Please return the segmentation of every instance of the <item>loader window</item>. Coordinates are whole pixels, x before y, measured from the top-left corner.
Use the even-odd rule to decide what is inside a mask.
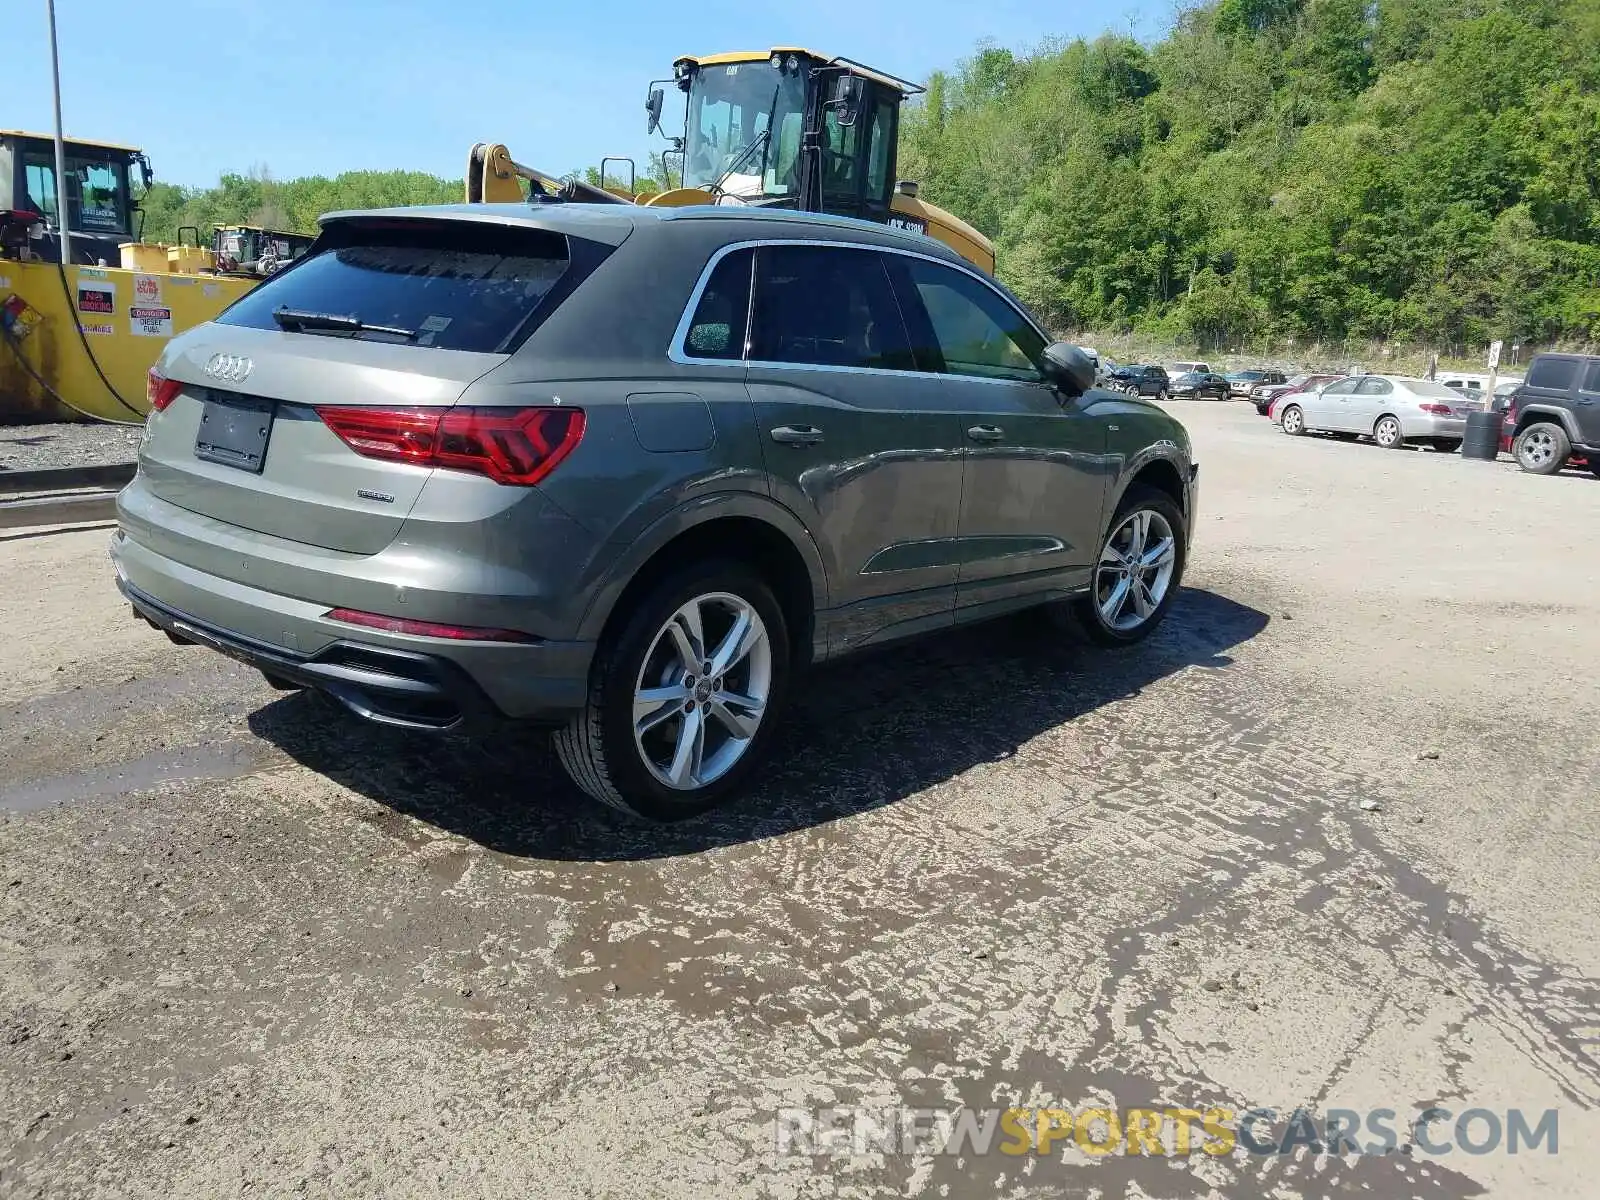
[[[53,224],[57,223],[58,213],[54,166],[28,161],[26,167],[27,198],[34,209]]]
[[[124,233],[129,231],[126,161],[69,153],[66,157],[67,179],[67,208],[71,229],[86,232]],[[37,211],[58,223],[58,192],[53,154],[29,152],[24,157],[28,199]]]
[[[704,66],[695,75],[690,88],[684,162],[684,186],[706,188],[719,181],[727,192],[741,196],[781,196],[791,194],[797,186],[798,124],[804,111],[805,83],[800,72],[781,72],[765,60]]]
[[[888,178],[890,153],[894,134],[893,123],[895,110],[889,103],[880,103],[876,108],[869,135],[866,198],[869,203],[885,204],[889,200],[890,182]]]

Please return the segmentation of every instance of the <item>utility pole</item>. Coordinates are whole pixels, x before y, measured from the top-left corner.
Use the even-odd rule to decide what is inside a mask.
[[[59,231],[61,259],[64,266],[71,264],[69,207],[67,201],[67,190],[57,31],[54,0],[47,0],[54,95],[55,137],[54,149],[55,159],[57,223]]]

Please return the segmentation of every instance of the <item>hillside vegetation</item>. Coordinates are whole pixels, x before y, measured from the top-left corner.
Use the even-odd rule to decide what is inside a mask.
[[[1590,0],[1223,0],[1182,13],[1169,35],[1150,48],[1119,35],[1049,46],[1026,58],[987,48],[947,76],[937,76],[902,133],[902,176],[920,179],[925,197],[966,217],[998,241],[1003,276],[1058,328],[1146,332],[1211,346],[1271,338],[1399,340],[1460,347],[1500,336],[1532,342],[1600,337],[1600,6]]]
[[[180,226],[197,226],[203,243],[208,244],[213,225],[247,223],[292,232],[315,232],[319,215],[335,210],[458,202],[463,198],[464,184],[416,171],[351,171],[332,178],[315,176],[276,181],[264,167],[245,174],[225,173],[215,188],[194,188],[156,182],[143,198],[146,240],[176,242]]]
[[[1222,0],[1180,13],[1171,31],[1152,46],[1118,35],[1044,45],[1026,56],[987,46],[949,73],[936,74],[902,123],[900,176],[919,180],[924,197],[968,219],[998,241],[1002,276],[1056,328],[1149,336],[1211,347],[1361,340],[1470,350],[1495,337],[1532,343],[1600,340],[1600,4],[1593,0]],[[463,184],[418,172],[373,170],[276,182],[260,170],[201,190],[157,184],[146,200],[148,237],[173,241],[179,225],[241,221],[309,231],[324,210],[458,200]]]

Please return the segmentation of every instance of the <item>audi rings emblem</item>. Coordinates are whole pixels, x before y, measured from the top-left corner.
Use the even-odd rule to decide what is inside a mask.
[[[215,379],[231,383],[239,383],[248,377],[253,368],[253,362],[249,357],[229,354],[217,354],[212,356],[204,368],[204,374]]]

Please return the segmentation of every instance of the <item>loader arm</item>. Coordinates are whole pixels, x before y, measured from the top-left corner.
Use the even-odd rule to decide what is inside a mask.
[[[515,161],[504,144],[478,143],[471,149],[466,177],[465,199],[467,203],[520,203],[524,198],[518,180],[526,180],[535,191],[550,198],[582,203],[624,204],[629,201],[607,190],[573,179],[559,179]]]

